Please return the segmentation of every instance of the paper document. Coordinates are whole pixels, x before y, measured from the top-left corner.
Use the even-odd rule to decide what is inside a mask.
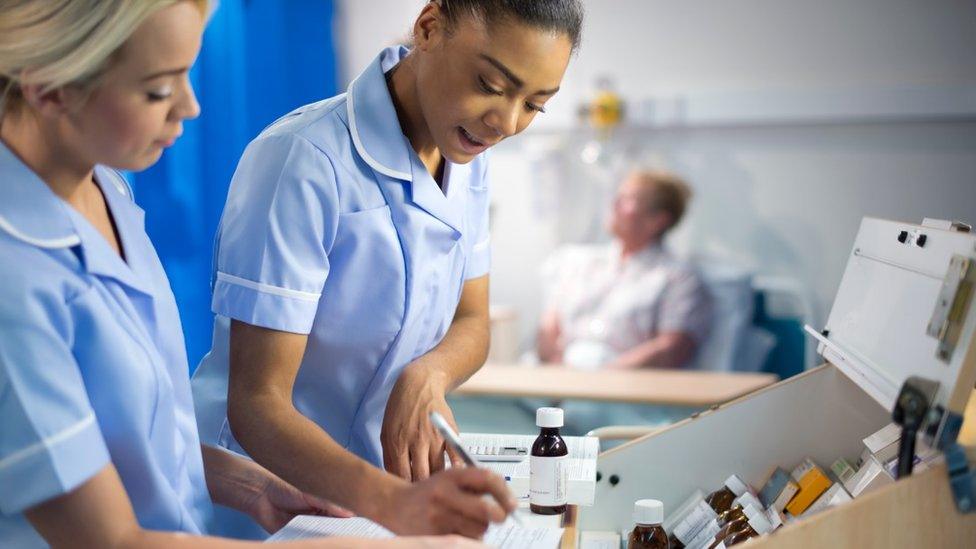
[[[303,515],[295,518],[279,531],[270,537],[267,542],[289,541],[322,537],[338,537],[387,538],[393,537],[392,533],[383,527],[365,518],[338,518]],[[492,547],[503,549],[558,549],[562,536],[563,528],[521,527],[510,519],[504,523],[490,525],[483,539],[484,543]]]
[[[267,539],[268,542],[296,540],[324,537],[390,538],[395,536],[390,531],[368,519],[359,517],[349,518],[339,518],[305,515],[301,515],[293,519],[283,528]]]
[[[566,465],[567,469],[567,496],[569,505],[594,505],[597,459],[599,452],[599,439],[595,437],[564,436],[569,453]],[[482,462],[481,465],[492,470],[506,478],[515,496],[521,499],[528,498],[530,465],[528,457],[518,462]],[[465,447],[474,446],[502,447],[509,446],[519,446],[531,449],[537,435],[488,434],[476,433],[461,433],[460,438]]]
[[[554,549],[559,547],[563,532],[563,528],[544,528],[522,527],[509,520],[502,524],[490,526],[483,539],[484,543],[492,547],[510,549]]]

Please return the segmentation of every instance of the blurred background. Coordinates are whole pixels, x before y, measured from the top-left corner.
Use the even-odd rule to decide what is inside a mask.
[[[618,182],[634,166],[668,170],[686,178],[695,193],[685,220],[668,237],[669,248],[697,264],[715,297],[716,322],[710,342],[692,367],[715,370],[763,370],[786,378],[816,362],[801,326],[823,326],[862,216],[917,222],[927,217],[974,222],[976,212],[976,3],[971,0],[820,0],[741,0],[734,2],[635,0],[588,0],[583,43],[558,94],[525,133],[497,146],[492,155],[492,248],[493,362],[517,363],[533,346],[544,294],[543,261],[562,244],[606,242],[605,220]],[[382,48],[406,37],[423,0],[222,0],[210,24],[193,75],[202,108],[200,119],[187,123],[185,136],[152,170],[132,176],[138,202],[148,210],[147,226],[171,279],[183,317],[191,370],[209,348],[212,319],[209,308],[211,246],[230,179],[243,148],[264,126],[295,107],[340,93]],[[624,106],[616,124],[580,116],[608,101]]]

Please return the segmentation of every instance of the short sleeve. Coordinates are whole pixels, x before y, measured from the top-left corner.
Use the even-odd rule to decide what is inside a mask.
[[[0,430],[0,513],[8,515],[18,513],[72,490],[93,476],[110,462],[110,457],[91,406],[80,369],[71,351],[72,333],[70,316],[63,296],[42,290],[26,288],[11,293],[11,287],[24,286],[6,277],[5,294],[0,302],[0,415],[4,424]]]
[[[338,195],[332,163],[325,153],[300,136],[291,133],[260,137],[247,148],[234,175],[218,235],[212,312],[254,325],[284,331],[303,334],[310,332],[330,266],[328,257],[337,229]]]
[[[707,336],[711,326],[713,313],[713,306],[711,296],[703,282],[696,272],[692,269],[683,269],[676,272],[672,277],[662,297],[660,312],[659,332],[682,332],[690,335],[697,343],[701,344]]]
[[[468,241],[472,243],[465,266],[464,279],[469,280],[489,274],[491,260],[489,211],[490,207],[489,173],[487,156],[479,180],[471,182],[468,189],[469,195],[469,200],[467,208],[468,222],[472,232]]]

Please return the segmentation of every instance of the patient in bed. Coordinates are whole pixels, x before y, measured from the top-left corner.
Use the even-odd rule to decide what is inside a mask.
[[[541,321],[537,343],[537,352],[542,363],[559,363],[582,369],[682,368],[688,365],[707,335],[712,319],[712,299],[694,267],[671,254],[664,245],[664,238],[681,220],[691,196],[689,187],[677,176],[663,172],[637,171],[627,176],[617,191],[608,225],[613,241],[605,245],[569,246],[556,251],[544,267],[544,278],[549,281],[547,305]]]

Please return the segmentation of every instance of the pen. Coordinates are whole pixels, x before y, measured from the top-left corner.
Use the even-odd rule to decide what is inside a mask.
[[[444,438],[446,442],[461,458],[467,466],[477,468],[478,464],[465,449],[462,444],[458,435],[456,434],[442,415],[435,411],[430,414],[431,422]],[[517,524],[523,525],[521,518],[513,511],[511,516]]]

